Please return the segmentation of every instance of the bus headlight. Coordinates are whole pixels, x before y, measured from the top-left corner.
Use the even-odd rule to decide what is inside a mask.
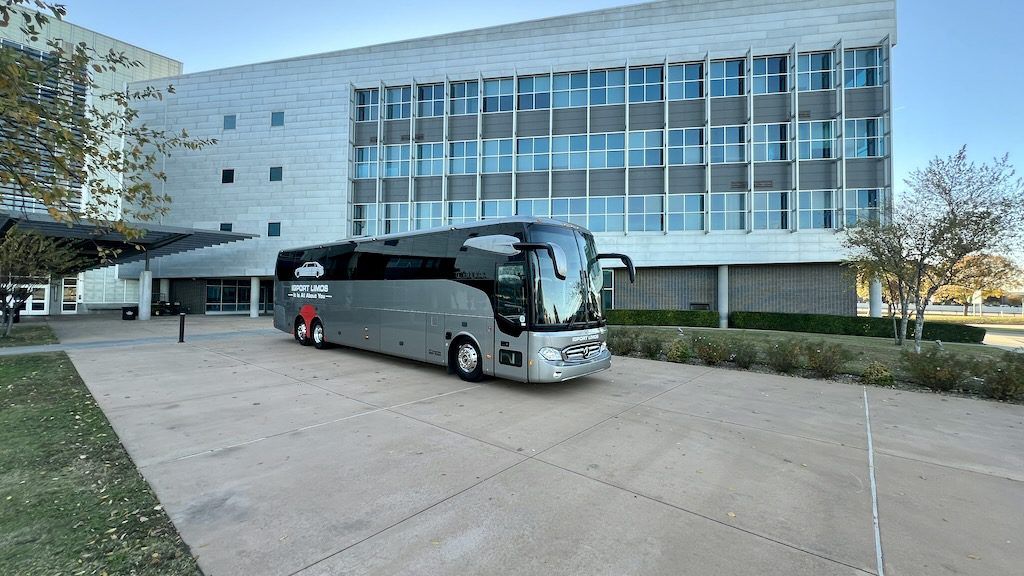
[[[560,351],[554,348],[548,347],[542,347],[538,352],[540,356],[546,360],[551,361],[558,361],[562,360],[562,356]]]

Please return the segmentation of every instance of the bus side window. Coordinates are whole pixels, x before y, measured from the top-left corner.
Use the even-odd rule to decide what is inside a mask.
[[[525,263],[521,262],[498,264],[495,291],[495,311],[500,315],[510,320],[518,323],[519,317],[526,314],[526,304]]]

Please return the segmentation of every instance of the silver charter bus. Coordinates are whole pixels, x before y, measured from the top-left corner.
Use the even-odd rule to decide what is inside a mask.
[[[622,260],[632,282],[636,274],[632,262],[625,254],[598,254],[591,232],[576,225],[550,219],[508,218],[280,251],[276,267],[274,327],[292,334],[299,343],[323,348],[338,344],[444,365],[465,380],[475,381],[486,375],[527,382],[559,382],[609,368],[610,354],[605,343],[607,330],[601,302],[602,259]]]

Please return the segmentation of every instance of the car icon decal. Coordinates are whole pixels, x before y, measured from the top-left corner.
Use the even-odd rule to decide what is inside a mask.
[[[299,267],[295,269],[294,274],[296,278],[319,278],[323,276],[325,272],[324,268],[320,263],[313,261],[315,262],[305,262]]]

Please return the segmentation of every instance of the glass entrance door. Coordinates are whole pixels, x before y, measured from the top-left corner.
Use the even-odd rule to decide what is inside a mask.
[[[77,277],[70,277],[62,279],[62,299],[61,314],[76,314],[78,305],[78,281]]]
[[[24,315],[47,315],[49,312],[49,285],[37,285],[32,287],[31,295],[24,304],[24,308],[21,313]]]

